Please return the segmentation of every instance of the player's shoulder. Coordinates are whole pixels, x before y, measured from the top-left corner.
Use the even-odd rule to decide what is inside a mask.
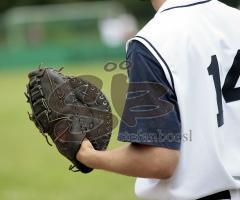
[[[162,45],[162,49],[166,44],[168,47],[175,44],[181,42],[183,45],[185,40],[186,42],[191,35],[192,33],[191,29],[192,30],[191,26],[194,26],[194,21],[191,19],[189,19],[188,15],[177,14],[170,14],[166,13],[160,14],[162,13],[158,13],[138,32],[137,36],[145,39],[155,46],[157,44]]]
[[[214,27],[219,23],[215,22],[223,19],[221,18],[225,18],[224,20],[228,22],[235,22],[240,20],[240,11],[236,9],[230,7],[216,0],[211,0],[207,1],[202,1],[208,3],[196,4],[191,4],[183,6],[172,7],[171,9],[165,9],[167,10],[160,9],[152,19],[141,29],[137,35],[146,39],[154,44],[156,43],[163,46],[166,44],[168,48],[172,46],[170,45],[177,46],[185,45],[198,40],[199,30],[203,30],[207,28],[205,26]]]
[[[137,36],[141,36],[149,40],[154,40],[156,37],[158,41],[167,42],[173,41],[174,40],[179,39],[183,40],[188,38],[191,33],[192,27],[196,25],[196,21],[194,21],[195,16],[193,17],[194,13],[192,12],[186,12],[184,13],[177,10],[173,12],[158,12],[142,29],[138,32]]]

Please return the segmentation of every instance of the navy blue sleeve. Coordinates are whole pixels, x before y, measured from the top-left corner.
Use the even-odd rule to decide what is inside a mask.
[[[127,63],[129,63],[128,75],[129,81],[128,95],[126,99],[125,106],[121,120],[118,138],[119,141],[148,145],[172,149],[179,150],[181,145],[181,124],[177,99],[175,92],[171,87],[160,64],[147,48],[141,43],[137,41],[132,41],[129,46],[127,54]]]

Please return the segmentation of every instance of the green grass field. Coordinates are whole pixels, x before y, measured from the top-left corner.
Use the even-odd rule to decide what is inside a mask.
[[[0,152],[0,200],[65,200],[69,199],[94,200],[104,199],[105,200],[131,200],[136,199],[133,192],[134,186],[134,178],[127,177],[101,171],[95,171],[87,176],[80,173],[73,173],[67,170],[70,162],[61,156],[55,148],[48,146],[44,138],[40,134],[32,122],[29,121],[27,114],[30,109],[23,94],[27,80],[27,70],[12,71],[0,71],[0,78],[1,95],[0,102],[0,123],[1,127]],[[96,75],[104,80],[104,92],[109,91],[110,81],[113,74],[105,72],[101,64],[94,66],[90,65],[84,68],[73,66],[66,67],[64,73],[73,75],[84,74]],[[113,148],[122,144],[116,141],[117,133],[117,129],[115,129],[109,149]]]

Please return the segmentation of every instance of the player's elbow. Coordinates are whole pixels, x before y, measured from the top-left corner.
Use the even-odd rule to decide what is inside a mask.
[[[171,166],[172,167],[166,167],[157,169],[154,171],[153,172],[153,178],[158,179],[170,179],[173,175],[175,171],[175,168]]]
[[[160,179],[170,179],[174,174],[178,164],[179,158],[179,152],[176,151],[176,152],[171,153],[171,155],[164,155],[163,157],[167,156],[166,157],[165,159],[161,158],[162,159],[156,159],[153,164],[155,166],[151,169],[153,170],[152,172],[153,178]]]

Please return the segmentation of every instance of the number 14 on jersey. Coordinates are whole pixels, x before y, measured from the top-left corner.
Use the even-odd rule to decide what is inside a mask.
[[[222,96],[223,96],[227,104],[228,103],[229,103],[240,100],[240,87],[237,88],[236,86],[240,76],[240,50],[238,50],[237,54],[234,59],[234,61],[228,73],[227,74],[223,87],[221,87],[221,83],[219,65],[218,60],[216,55],[212,56],[211,63],[209,67],[208,66],[208,71],[209,75],[213,76],[214,83],[216,91],[218,110],[217,119],[218,123],[218,127],[221,127],[224,123],[223,105]]]

